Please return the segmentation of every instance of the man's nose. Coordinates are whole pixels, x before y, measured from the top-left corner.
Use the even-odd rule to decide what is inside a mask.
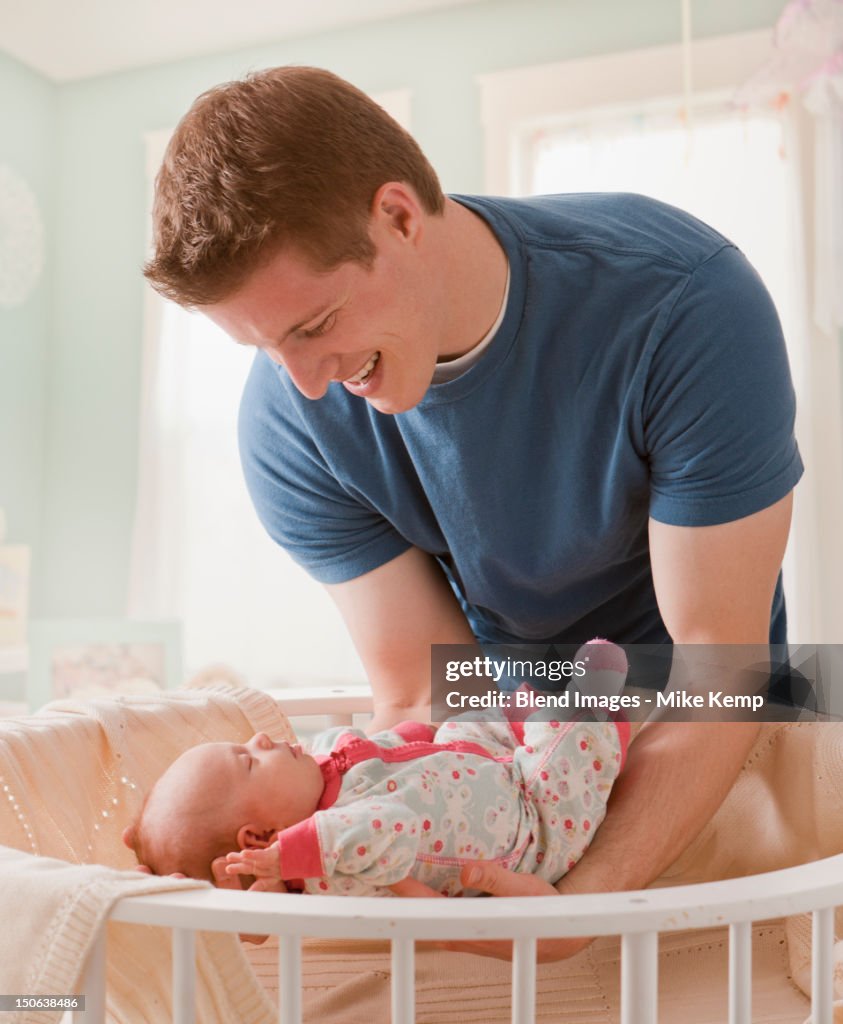
[[[312,351],[286,352],[283,357],[274,360],[286,370],[296,388],[306,397],[313,400],[323,397],[333,376],[336,360],[330,357],[319,356]]]

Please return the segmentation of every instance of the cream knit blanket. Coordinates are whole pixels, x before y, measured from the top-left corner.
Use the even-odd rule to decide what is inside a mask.
[[[120,830],[133,817],[147,788],[184,748],[210,740],[246,738],[258,729],[290,739],[289,725],[275,702],[260,692],[223,685],[196,691],[53,705],[34,717],[0,722],[0,843],[17,849],[0,856],[0,908],[5,926],[0,932],[0,992],[49,991],[72,991],[98,920],[115,897],[173,883],[129,874],[134,858],[120,843]],[[682,884],[776,869],[843,851],[843,724],[766,725],[722,809],[659,884]],[[303,974],[306,1020],[328,1024],[379,1024],[389,1019],[388,953],[373,945],[306,942]],[[418,1024],[477,1021],[486,1024],[509,1019],[509,965],[465,954],[419,953],[417,976]],[[110,923],[108,930],[109,1019],[122,1024],[156,1023],[170,1019],[170,942],[162,930]],[[708,931],[664,936],[659,956],[662,1019],[689,1024],[725,1021],[725,937]],[[539,968],[538,1020],[571,1024],[614,1024],[618,1019],[617,942],[601,938],[576,959]],[[810,970],[810,934],[802,918],[763,924],[755,927],[753,1021],[799,1023],[806,1017]],[[275,1019],[272,1006],[232,935],[202,933],[197,940],[197,1021],[209,1024],[262,1024]],[[272,991],[278,961],[272,944],[248,952],[254,969]],[[19,1019],[36,1022],[55,1018],[33,1015]],[[109,864],[118,871],[90,865]]]
[[[278,738],[293,738],[288,721],[271,698],[259,692],[222,684],[198,691],[125,697],[81,703],[58,701],[31,717],[0,721],[0,845],[0,909],[0,994],[60,994],[74,992],[98,925],[114,901],[124,895],[205,884],[146,876],[133,871],[135,857],[120,841],[121,829],[133,819],[148,788],[183,750],[198,743],[224,739],[243,740],[260,730]],[[156,1024],[171,1019],[170,942],[166,929],[108,924],[108,1019],[123,1024]],[[274,1008],[253,976],[235,934],[205,933],[197,935],[197,1021],[266,1024],[275,1019]],[[59,1014],[33,1012],[7,1017],[3,1021],[46,1022],[58,1019]]]

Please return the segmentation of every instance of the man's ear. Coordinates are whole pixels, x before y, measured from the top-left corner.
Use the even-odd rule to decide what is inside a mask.
[[[372,216],[376,223],[409,240],[415,241],[421,234],[423,219],[422,206],[412,187],[403,182],[386,182],[378,189],[372,203]]]
[[[273,844],[277,836],[277,830],[262,830],[251,824],[243,825],[238,831],[237,836],[237,842],[240,849],[264,849]]]
[[[136,838],[136,831],[134,825],[130,825],[123,830],[121,837],[122,841],[127,847],[133,851],[135,850]]]

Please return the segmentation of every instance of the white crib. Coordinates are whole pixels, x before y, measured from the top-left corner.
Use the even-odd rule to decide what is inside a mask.
[[[125,898],[113,907],[110,920],[172,928],[174,1024],[191,1024],[194,1020],[194,931],[204,930],[277,935],[279,939],[279,1021],[283,1024],[302,1022],[301,977],[301,942],[304,937],[388,940],[391,944],[391,1024],[414,1024],[414,943],[423,940],[511,939],[514,943],[511,1004],[513,1024],[535,1021],[536,944],[541,938],[610,935],[621,935],[621,1024],[655,1024],[657,1017],[659,932],[729,926],[728,1024],[751,1024],[751,925],[756,922],[812,911],[812,1024],[832,1024],[834,908],[843,904],[843,854],[802,866],[726,881],[636,892],[568,897],[563,901],[528,898],[451,900],[444,915],[440,900],[324,897],[304,899],[296,895],[265,894],[260,898],[234,891],[200,890]],[[350,724],[353,714],[367,712],[370,698],[362,691],[336,689],[321,691],[279,691],[275,693],[289,716],[321,715],[325,724]],[[86,996],[86,1009],[72,1014],[73,1024],[105,1024],[105,929],[104,925],[88,960],[81,990]]]

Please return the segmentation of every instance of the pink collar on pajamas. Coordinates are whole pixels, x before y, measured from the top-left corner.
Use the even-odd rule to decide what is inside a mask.
[[[350,733],[340,736],[335,748],[329,755],[317,755],[315,759],[321,768],[326,785],[316,810],[325,810],[335,803],[340,791],[343,777],[350,768],[367,760],[378,759],[386,763],[397,763],[413,760],[443,751],[451,751],[474,754],[497,760],[490,752],[480,745],[469,741],[456,741],[449,743],[435,743],[431,741],[435,731],[431,726],[416,722],[403,722],[391,729],[403,737],[405,744],[398,747],[382,747],[367,739],[363,739]]]

